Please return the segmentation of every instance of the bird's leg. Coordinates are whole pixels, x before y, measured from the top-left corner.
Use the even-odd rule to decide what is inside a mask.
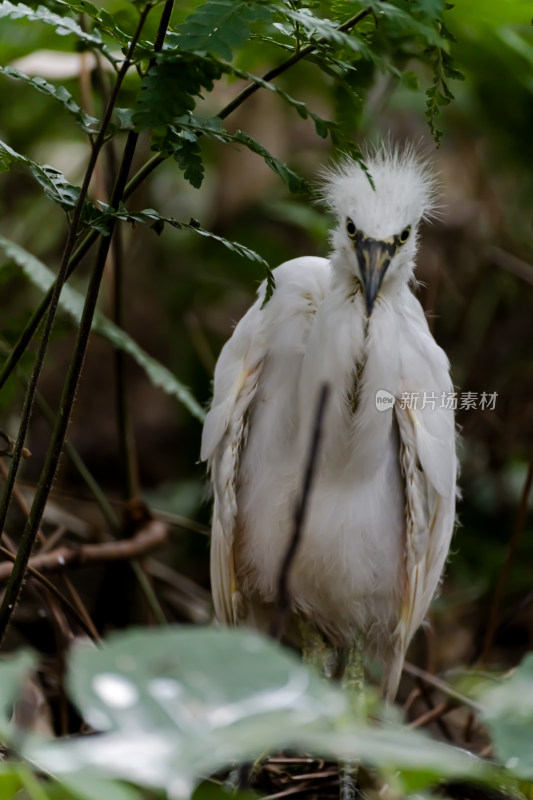
[[[364,665],[365,635],[359,632],[348,652],[346,663],[341,682],[342,687],[347,693],[353,713],[356,717],[360,718],[364,712],[364,692],[365,684]]]
[[[299,618],[299,625],[302,647],[302,654],[304,662],[312,666],[321,675],[329,679],[334,676],[337,664],[336,651],[327,641],[321,632],[309,621]]]
[[[356,637],[348,652],[347,659],[341,682],[342,687],[348,695],[351,708],[355,717],[360,719],[364,714],[364,688],[365,684],[364,671],[364,660],[365,638],[364,633],[359,633]],[[354,800],[358,794],[356,788],[359,764],[357,761],[348,761],[339,765],[340,788],[340,800]]]

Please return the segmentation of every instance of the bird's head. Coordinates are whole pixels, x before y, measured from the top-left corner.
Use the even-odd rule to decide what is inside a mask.
[[[324,195],[337,218],[338,224],[332,235],[334,266],[336,270],[357,281],[361,286],[364,293],[367,315],[371,313],[378,294],[390,286],[407,283],[413,274],[419,222],[431,215],[435,208],[435,180],[427,165],[417,157],[413,149],[395,150],[383,147],[363,158],[372,182],[358,162],[348,158],[325,174]]]

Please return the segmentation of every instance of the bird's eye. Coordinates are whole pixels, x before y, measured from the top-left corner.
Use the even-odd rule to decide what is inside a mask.
[[[409,238],[411,231],[411,227],[409,226],[403,230],[399,236],[399,240],[401,244],[404,244]]]
[[[353,239],[356,238],[357,234],[357,229],[353,221],[349,218],[347,218],[346,223],[346,231],[349,237]]]

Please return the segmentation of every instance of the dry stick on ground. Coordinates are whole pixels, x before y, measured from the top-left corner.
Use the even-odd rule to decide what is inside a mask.
[[[119,561],[142,557],[165,544],[167,540],[168,530],[165,524],[157,520],[151,520],[132,537],[127,539],[97,544],[69,545],[64,545],[50,552],[33,556],[29,561],[29,567],[42,573],[48,573],[61,571],[68,567],[75,567]],[[12,573],[12,565],[8,563],[0,563],[0,582],[7,580]]]
[[[513,532],[510,540],[505,562],[500,572],[489,615],[489,619],[481,655],[479,661],[483,664],[487,663],[497,626],[498,620],[505,591],[509,577],[525,528],[527,516],[529,497],[533,483],[533,447],[532,445],[527,475],[523,488],[518,512]]]
[[[416,680],[421,691],[421,698],[426,704],[428,708],[427,714],[432,718],[435,713],[435,710],[438,706],[434,703],[432,691],[430,687],[425,685],[421,679],[417,678]],[[439,711],[434,717],[441,734],[450,742],[456,744],[456,739],[452,733],[448,725]]]
[[[422,727],[433,721],[439,721],[441,717],[454,708],[454,705],[447,699],[427,711],[409,723],[407,727],[413,729]]]
[[[77,608],[58,590],[56,586],[43,575],[35,569],[29,565],[26,572],[27,576],[35,578],[38,581],[53,595],[59,599],[63,604],[77,620],[80,626],[90,639],[98,640],[99,636],[93,625],[88,625],[82,614],[80,614]],[[17,555],[4,547],[0,546],[0,552],[13,563]]]
[[[325,383],[321,387],[314,420],[311,442],[306,465],[301,493],[294,510],[293,528],[291,536],[281,567],[279,576],[276,607],[270,631],[272,636],[279,639],[283,632],[285,622],[290,612],[291,601],[289,586],[289,574],[302,538],[303,528],[311,491],[313,478],[318,456],[324,416],[330,386]]]
[[[67,589],[72,597],[72,604],[65,598],[56,586],[56,592],[50,593],[50,596],[61,602],[71,611],[73,604],[83,619],[88,630],[92,631],[92,636],[97,639],[99,634],[95,629],[89,614],[77,592],[66,576],[63,579]],[[29,507],[21,493],[16,481],[13,488],[13,495],[19,507],[26,518],[29,516],[30,511]],[[45,537],[40,527],[38,531],[37,539],[44,548],[51,543],[51,538]],[[14,561],[17,548],[11,541],[4,531],[4,536],[12,554],[9,558]],[[7,469],[3,460],[4,459],[0,459],[0,471],[5,479],[7,477]],[[56,609],[53,602],[48,603],[50,611],[52,617],[57,618]],[[50,589],[47,585],[45,588]]]

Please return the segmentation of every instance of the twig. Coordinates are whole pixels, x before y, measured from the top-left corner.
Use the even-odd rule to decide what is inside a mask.
[[[489,615],[489,619],[481,655],[478,662],[485,664],[489,656],[497,626],[498,619],[503,598],[510,574],[525,528],[527,516],[529,497],[533,483],[533,446],[532,446],[526,479],[523,488],[519,508],[504,564],[500,572]]]
[[[438,677],[408,662],[404,662],[404,671],[436,689],[446,696],[478,712],[482,711],[482,707],[472,699],[454,689],[454,688]]]
[[[29,507],[25,500],[16,483],[15,482],[13,489],[13,495],[20,509],[27,519],[29,513]],[[0,457],[0,472],[4,479],[7,479],[8,471],[3,459]],[[37,540],[44,544],[46,543],[46,538],[39,527],[37,534]]]
[[[414,729],[422,727],[435,720],[437,720],[453,708],[452,703],[447,699],[427,711],[409,723],[408,728]]]
[[[119,443],[120,463],[123,470],[123,500],[130,501],[140,498],[140,484],[138,460],[127,393],[126,362],[125,353],[119,348],[115,348],[114,356],[116,395],[116,417]],[[112,245],[113,251],[113,320],[119,327],[124,328],[124,271],[121,229],[118,225],[114,232]],[[156,64],[156,55],[162,50],[174,3],[174,0],[167,0],[161,16],[154,44],[154,55],[149,62],[148,71]],[[114,160],[113,142],[110,142],[110,160]]]
[[[76,619],[84,632],[92,639],[96,640],[98,636],[97,632],[95,638],[95,631],[94,626],[88,625],[83,614],[79,613],[78,609],[59,591],[56,586],[37,570],[28,565],[27,574],[38,581],[69,610]],[[16,555],[6,548],[0,545],[0,552],[13,563],[16,559]],[[1,566],[11,566],[2,564]]]
[[[115,396],[115,414],[118,439],[120,468],[122,472],[122,495],[126,502],[140,497],[140,486],[138,460],[127,391],[126,360],[126,354],[119,348],[114,348]],[[112,243],[113,259],[112,317],[115,324],[124,329],[124,272],[122,239],[120,226],[116,226]]]
[[[262,78],[262,81],[270,82],[286,71],[291,67],[314,52],[320,45],[326,43],[325,39],[318,39],[316,43],[310,44],[295,53],[281,64],[267,72]],[[260,84],[253,83],[248,86],[219,112],[217,116],[221,119],[224,119],[260,88]],[[342,32],[348,32],[371,13],[371,7],[361,11],[341,25],[336,29]]]
[[[64,574],[61,577],[63,583],[72,598],[72,605],[77,611],[79,615],[85,622],[86,628],[90,633],[91,636],[96,642],[99,638],[99,634],[86,607],[81,598],[77,590],[68,576]]]
[[[318,458],[319,448],[325,411],[330,388],[328,383],[324,383],[321,387],[314,420],[311,442],[304,474],[301,495],[297,502],[294,510],[293,529],[279,573],[276,609],[270,631],[271,636],[280,639],[291,604],[289,585],[289,576],[302,536],[306,513],[308,507],[314,474]]]
[[[143,556],[162,546],[167,540],[168,530],[165,524],[155,520],[151,520],[131,538],[97,544],[69,545],[63,545],[50,552],[33,556],[29,559],[28,566],[34,573],[37,569],[40,573],[47,574],[61,571],[67,568],[76,568],[93,564],[100,564],[133,559]],[[11,574],[13,569],[11,564],[3,562],[0,566],[0,582],[5,582]],[[13,554],[4,548],[0,549],[10,559],[14,558]]]

